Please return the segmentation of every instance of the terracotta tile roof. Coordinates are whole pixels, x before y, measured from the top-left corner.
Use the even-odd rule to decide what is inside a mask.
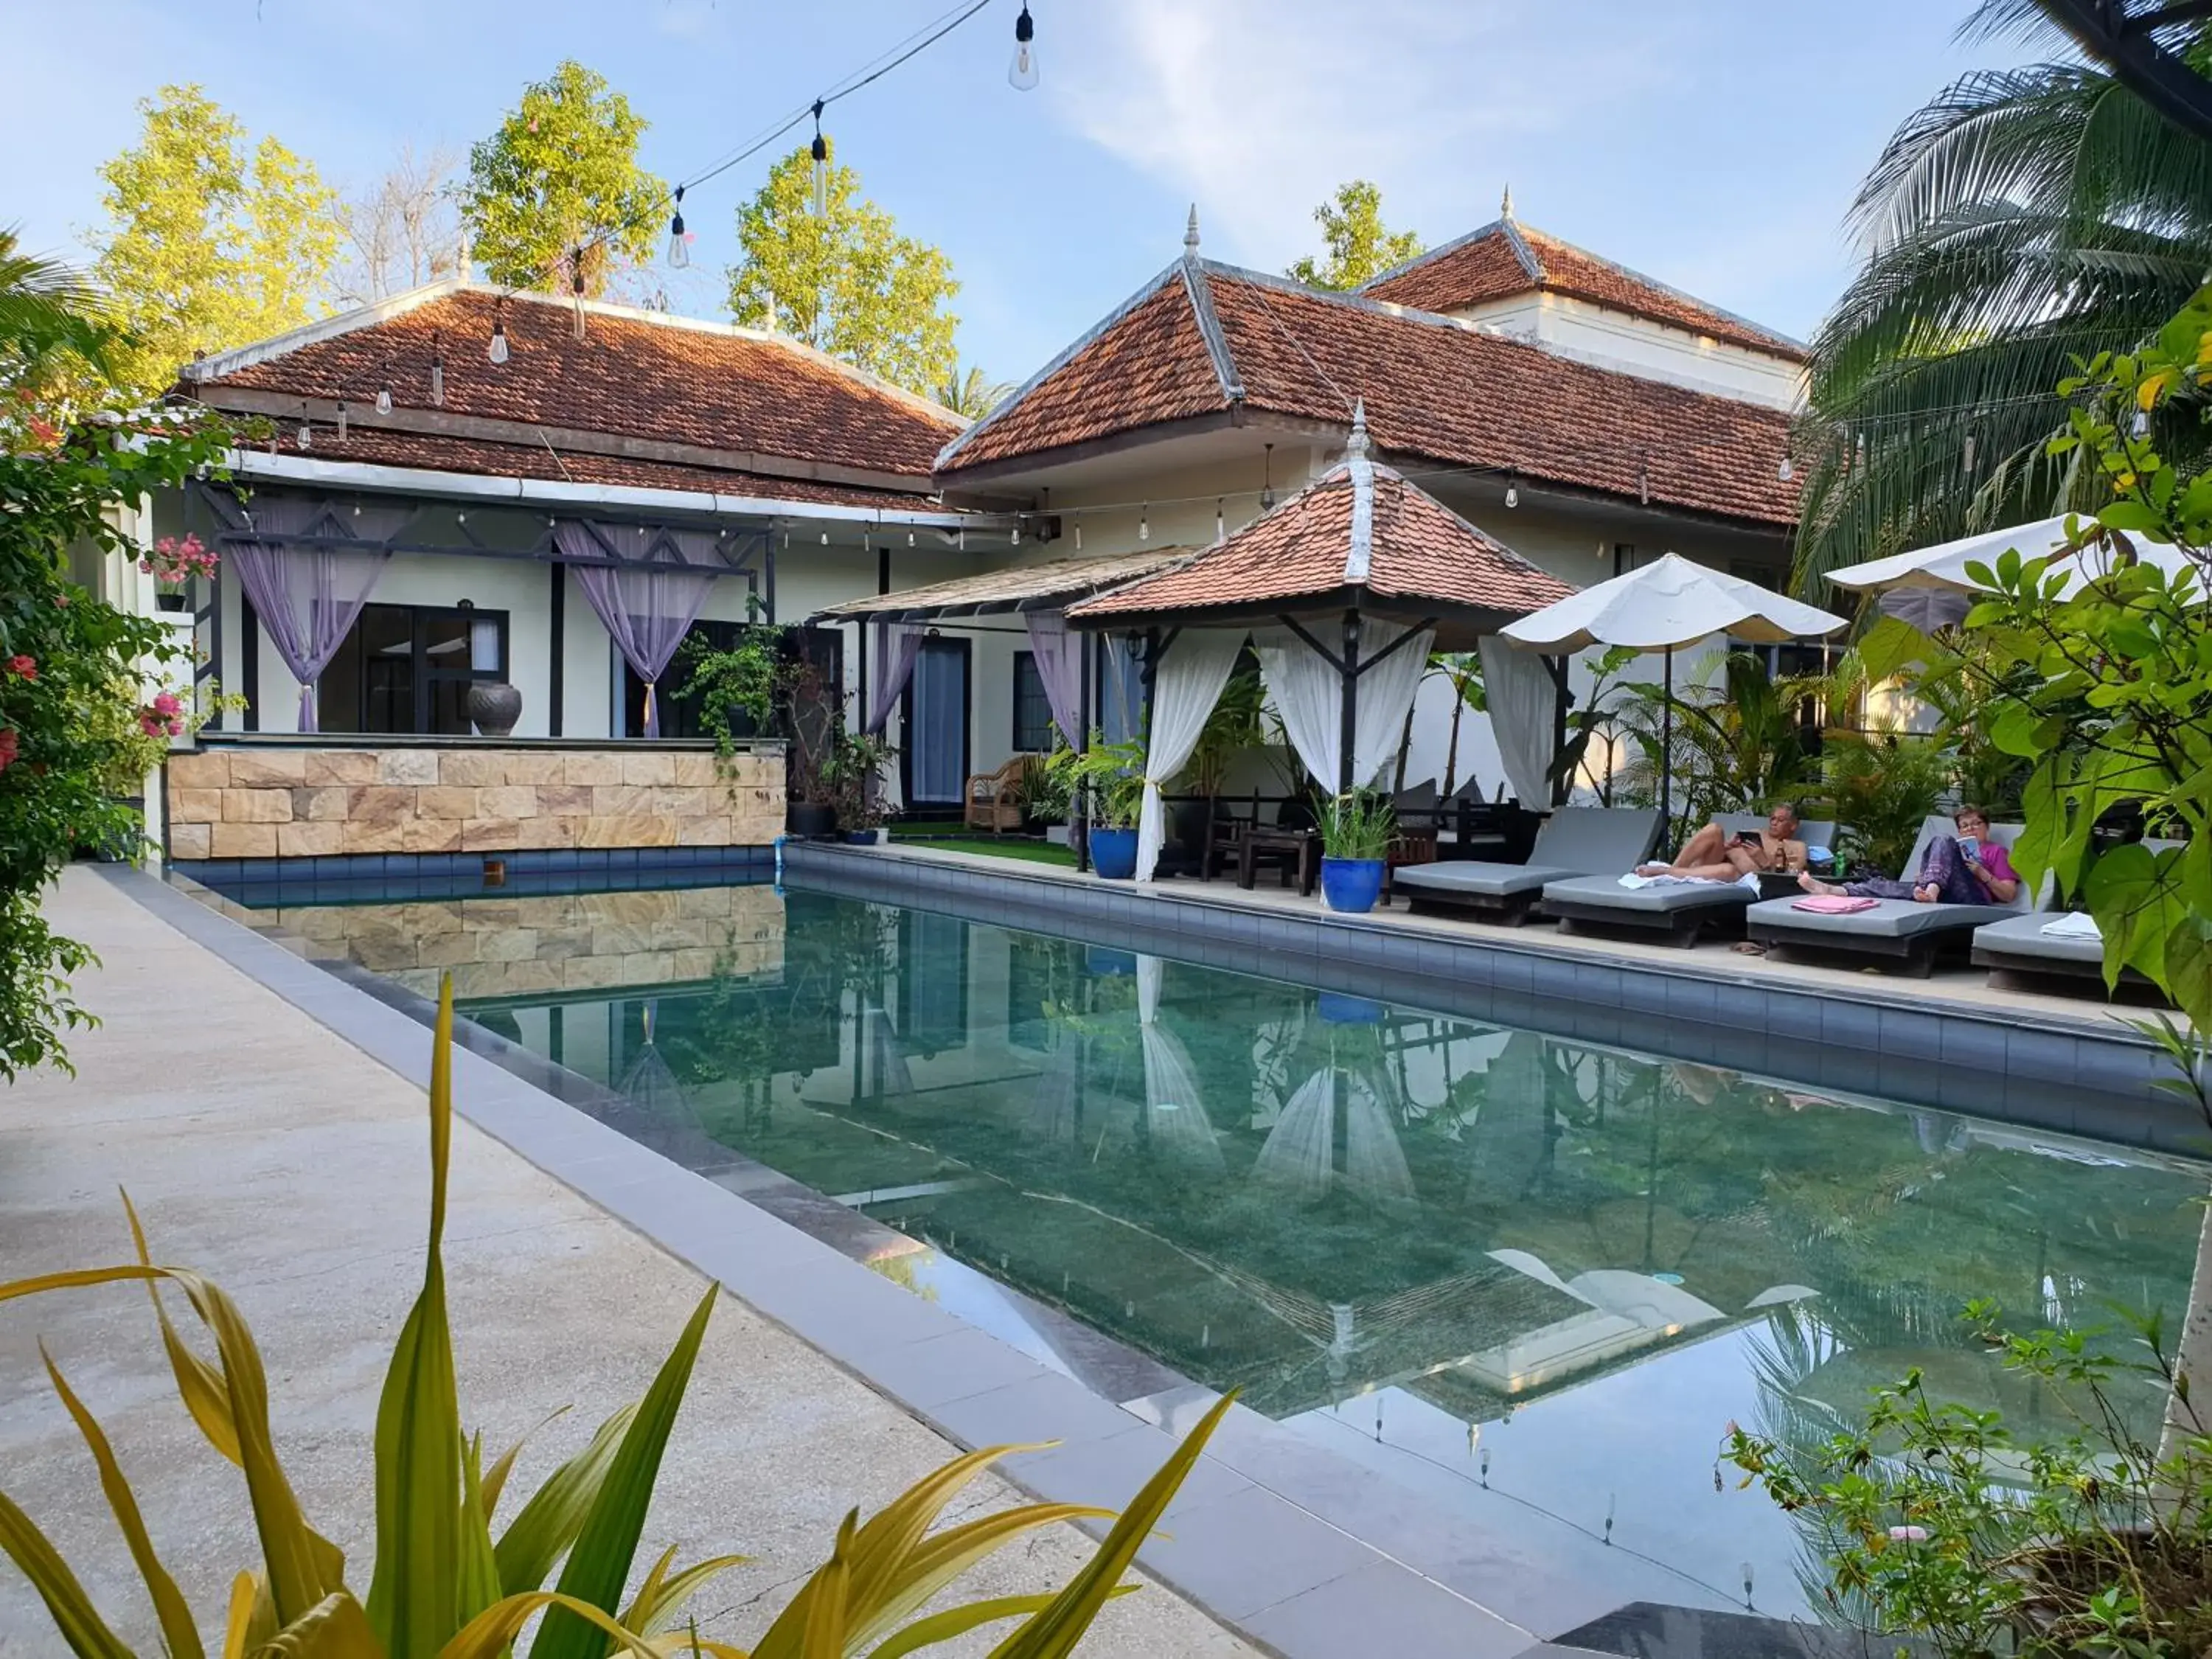
[[[1070,617],[1103,621],[1115,617],[1231,607],[1328,596],[1356,587],[1382,599],[1434,603],[1443,609],[1525,615],[1572,593],[1571,586],[1538,568],[1384,465],[1371,465],[1372,521],[1364,578],[1358,578],[1353,547],[1355,499],[1359,489],[1350,465],[1341,465],[1223,542],[1170,568],[1068,608]]]
[[[1556,293],[1794,362],[1806,361],[1808,351],[1801,343],[1759,326],[1551,235],[1507,219],[1495,222],[1371,280],[1358,290],[1365,297],[1432,312],[1453,312],[1516,294],[1541,290]]]
[[[347,438],[340,443],[332,427],[318,422],[311,451],[298,450],[295,424],[282,422],[276,430],[278,453],[322,459],[474,475],[688,491],[904,513],[937,510],[937,502],[924,495],[826,483],[742,471],[569,451],[556,453],[544,446],[512,445],[374,428],[350,421]]]
[[[1796,523],[1797,486],[1778,477],[1790,426],[1786,412],[1595,367],[1467,325],[1207,263],[1196,267],[1238,394],[1232,397],[1210,355],[1179,264],[1081,347],[945,452],[938,478],[956,483],[964,470],[1194,414],[1243,408],[1335,425],[1347,423],[1354,400],[1364,398],[1375,443],[1392,454],[1600,492],[1633,501],[1783,529]]]
[[[815,613],[815,619],[848,619],[912,616],[923,612],[974,614],[1029,608],[1041,602],[1085,597],[1146,574],[1191,556],[1191,548],[1170,547],[1096,558],[1059,560],[1015,566],[881,595],[871,595],[830,606]]]
[[[574,339],[568,306],[459,286],[303,331],[301,343],[287,347],[284,338],[210,360],[187,385],[216,402],[224,387],[319,399],[343,398],[364,412],[386,384],[399,406],[429,411],[428,372],[442,334],[446,398],[436,412],[586,430],[923,477],[938,451],[965,423],[945,410],[866,377],[787,340],[619,307],[592,307],[584,341]],[[484,349],[495,319],[502,320],[512,353],[505,365],[491,365]]]

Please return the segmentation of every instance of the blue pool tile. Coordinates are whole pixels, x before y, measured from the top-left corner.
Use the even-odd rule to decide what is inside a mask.
[[[2014,1025],[2006,1032],[2006,1071],[2008,1075],[2030,1079],[2057,1087],[2070,1086],[2075,1080],[2078,1040],[2071,1035]]]
[[[1879,1009],[1862,1003],[1824,1000],[1821,1004],[1821,1042],[1841,1049],[1879,1052]]]
[[[1625,975],[1622,969],[1607,963],[1577,963],[1574,969],[1574,995],[1582,1003],[1597,1008],[1612,1009],[1620,1006],[1623,1000]]]
[[[1720,1012],[1720,987],[1711,980],[1688,978],[1686,975],[1668,974],[1662,980],[1662,1005],[1669,1018],[1711,1024],[1723,1017]]]
[[[1534,983],[1534,961],[1528,954],[1518,951],[1499,950],[1493,956],[1493,983],[1500,993],[1526,997],[1532,993]]]
[[[1942,1059],[1945,1017],[1931,1013],[1890,1006],[1879,1011],[1879,1044],[1881,1055],[1927,1061]]]

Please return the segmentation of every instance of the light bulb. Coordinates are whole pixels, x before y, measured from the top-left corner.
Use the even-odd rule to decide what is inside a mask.
[[[1778,470],[1778,479],[1787,483],[1794,478],[1794,465],[1790,458],[1785,454],[1780,461]]]
[[[487,349],[487,358],[495,366],[506,364],[509,358],[509,347],[502,322],[495,321]]]
[[[312,449],[312,423],[303,422],[298,430],[296,441],[298,449],[304,452]]]
[[[1017,547],[1020,545],[1021,540],[1021,532],[1018,519],[1012,526],[1010,544]]]
[[[1025,3],[1015,24],[1016,46],[1008,73],[1009,82],[1015,89],[1025,91],[1034,89],[1039,82],[1039,67],[1033,40],[1034,24]]]
[[[349,428],[349,407],[343,399],[339,399],[336,407],[336,434],[337,441],[342,444],[346,441]]]
[[[1139,530],[1139,538],[1141,542],[1148,542],[1150,538],[1148,517],[1148,508],[1140,508],[1140,518]]]
[[[2148,436],[2150,428],[2150,420],[2147,411],[2139,409],[2133,416],[2130,429],[2131,436],[2139,441]]]
[[[672,216],[667,256],[670,267],[679,269],[687,268],[690,263],[689,243],[691,238],[686,230],[681,208],[684,188],[678,185],[674,192],[675,210]]]
[[[1504,498],[1504,505],[1510,509],[1517,507],[1519,499],[1517,483],[1509,482]]]
[[[431,403],[436,406],[442,406],[445,400],[445,372],[442,357],[434,359],[431,368],[429,381]]]
[[[1074,550],[1079,552],[1082,550],[1082,527],[1079,520],[1073,525],[1073,541]]]
[[[909,548],[915,546],[916,543],[915,532],[909,530],[908,540]]]
[[[380,416],[386,416],[392,413],[393,407],[393,401],[391,391],[388,386],[380,388],[374,401],[375,411]]]
[[[817,129],[811,144],[812,210],[817,218],[826,218],[828,186],[828,146],[819,126],[823,104],[818,99],[811,108]]]

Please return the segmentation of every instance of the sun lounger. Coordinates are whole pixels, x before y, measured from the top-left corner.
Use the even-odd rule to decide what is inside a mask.
[[[2008,912],[2028,913],[2036,908],[2025,884],[2011,905],[1969,905],[1884,899],[1867,909],[1850,914],[1820,914],[1796,908],[1794,899],[1784,898],[1752,904],[1744,915],[1749,938],[1784,952],[1825,953],[1899,962],[1909,972],[1923,976],[1931,972],[1936,955],[1946,946],[1964,943],[1976,930]],[[1899,877],[1914,880],[1928,848],[1938,836],[1954,836],[1956,828],[1948,816],[1929,817]],[[2018,824],[1992,824],[1990,838],[2009,848],[2024,827]]]
[[[1708,926],[1737,928],[1746,910],[1760,897],[1752,888],[1737,883],[1668,882],[1633,888],[1623,886],[1618,872],[1567,878],[1546,884],[1541,900],[1544,915],[1559,919],[1562,933],[1621,931],[1634,933],[1661,933],[1682,948],[1690,948]],[[1833,823],[1808,822],[1801,825],[1801,837],[1810,847],[1832,848],[1836,836]],[[1723,815],[1717,820],[1728,832],[1755,833],[1765,827],[1763,815]]]
[[[2014,973],[2094,979],[2102,986],[2104,953],[2102,938],[2086,917],[2069,924],[2054,913],[2028,912],[1987,923],[1974,931],[1971,943],[1973,964],[1990,969],[1993,984],[2000,974]],[[2154,854],[2182,845],[2178,842],[2148,841],[2144,843]],[[2125,983],[2148,983],[2138,974],[2130,969],[2122,975]],[[2061,931],[2047,932],[2056,924]]]
[[[1416,914],[1452,915],[1518,926],[1525,921],[1549,882],[1571,877],[1627,870],[1650,856],[1662,824],[1657,810],[1560,807],[1552,813],[1538,833],[1528,863],[1520,865],[1467,860],[1417,866],[1397,871],[1394,885],[1407,895]]]

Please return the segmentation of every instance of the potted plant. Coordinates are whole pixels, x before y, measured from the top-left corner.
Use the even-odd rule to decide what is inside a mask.
[[[195,576],[214,577],[218,566],[218,555],[201,544],[197,536],[189,533],[181,539],[167,536],[158,540],[139,562],[140,570],[156,578],[156,606],[161,611],[178,612],[190,609],[186,587]]]
[[[1096,732],[1088,750],[1061,750],[1053,756],[1047,765],[1064,779],[1072,799],[1085,803],[1091,861],[1099,876],[1107,879],[1128,879],[1134,876],[1137,849],[1137,827],[1142,807],[1146,754],[1143,744],[1134,739],[1109,745]]]
[[[1321,866],[1321,884],[1325,902],[1334,911],[1353,914],[1371,912],[1379,898],[1388,854],[1395,834],[1395,815],[1389,797],[1379,791],[1356,789],[1334,799],[1323,817],[1322,830],[1324,855]]]
[[[108,757],[100,772],[103,792],[141,815],[133,833],[112,842],[84,846],[80,851],[104,861],[135,862],[143,843],[144,786],[148,778],[169,757],[173,739],[195,737],[217,712],[241,713],[250,706],[244,696],[222,693],[218,684],[210,678],[198,694],[161,690],[148,695],[136,680],[119,677],[87,706],[82,717],[85,734],[106,745]]]
[[[881,826],[888,815],[881,786],[882,769],[896,750],[878,735],[853,733],[839,728],[832,739],[824,769],[837,824],[846,842],[860,845],[875,845],[881,838]]]
[[[1026,822],[1042,830],[1048,842],[1063,846],[1070,844],[1071,790],[1065,772],[1054,767],[1052,759],[1066,750],[1064,745],[1055,747],[1051,756],[1030,756],[1025,763],[1020,787]]]

